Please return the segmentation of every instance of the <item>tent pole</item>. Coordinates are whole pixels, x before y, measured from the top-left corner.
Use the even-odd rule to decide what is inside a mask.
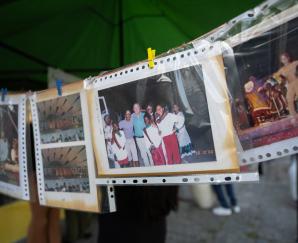
[[[118,15],[119,21],[119,58],[120,66],[124,66],[124,29],[123,12],[123,1],[121,0],[119,0],[118,8],[119,16]]]
[[[0,47],[1,47],[8,50],[21,56],[25,58],[41,65],[46,67],[53,66],[44,61],[36,57],[21,50],[7,44],[1,41],[0,42]]]

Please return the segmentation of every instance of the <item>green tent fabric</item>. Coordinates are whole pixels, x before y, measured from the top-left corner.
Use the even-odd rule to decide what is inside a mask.
[[[82,77],[96,74],[103,70],[107,70],[145,59],[147,46],[157,50],[157,55],[191,40],[219,26],[230,19],[261,3],[261,0],[240,1],[236,0],[141,0],[47,0],[40,1],[36,0],[7,0],[0,2],[0,86],[22,89],[36,89],[46,87],[46,74],[47,66],[56,67]]]

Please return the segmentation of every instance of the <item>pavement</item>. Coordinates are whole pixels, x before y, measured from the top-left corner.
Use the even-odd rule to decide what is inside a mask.
[[[179,210],[170,214],[168,218],[168,228],[167,243],[210,243],[229,243],[233,242],[250,243],[292,243],[297,241],[297,213],[296,204],[291,200],[289,185],[289,179],[287,175],[287,171],[289,163],[286,160],[278,162],[267,162],[263,164],[264,176],[262,176],[259,183],[254,183],[236,184],[234,186],[238,201],[241,208],[241,213],[225,217],[214,216],[210,210],[205,210],[199,209],[192,199],[192,194],[189,186],[181,187],[180,195],[182,200],[180,202]]]

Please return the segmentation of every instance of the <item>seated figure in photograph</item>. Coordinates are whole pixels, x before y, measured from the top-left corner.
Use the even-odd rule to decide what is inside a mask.
[[[144,117],[145,113],[141,111],[141,107],[140,104],[136,103],[133,105],[133,109],[134,113],[132,115],[134,134],[134,135],[138,148],[140,152],[141,156],[144,166],[149,166],[153,165],[153,162],[151,154],[145,143],[144,135],[143,131],[146,126],[144,121]]]
[[[192,156],[190,155],[195,154],[195,152],[192,145],[189,134],[188,133],[185,126],[185,117],[183,113],[183,112],[180,111],[180,107],[176,104],[174,104],[172,108],[173,113],[177,115],[178,116],[182,117],[183,121],[183,123],[181,127],[176,127],[175,125],[177,138],[178,140],[181,157],[182,159],[187,156]]]
[[[114,154],[115,158],[117,162],[120,166],[121,168],[128,167],[128,165],[129,165],[127,152],[125,148],[126,140],[125,135],[123,131],[119,129],[118,123],[114,122],[112,122],[113,129],[112,134],[112,140],[111,142],[112,146],[112,150]]]
[[[181,128],[184,122],[184,121],[183,117],[167,112],[164,107],[160,105],[156,105],[156,113],[158,117],[157,121],[157,125],[161,133],[162,138],[165,146],[167,160],[167,164],[179,164],[181,163],[181,159],[180,155],[178,142],[177,137],[175,133],[176,131],[175,127]]]
[[[121,120],[119,123],[119,128],[122,129],[125,135],[126,140],[125,147],[128,155],[128,159],[131,167],[138,167],[139,165],[137,151],[135,141],[134,139],[133,122],[131,118],[131,114],[130,110],[126,110],[125,115],[125,119]]]
[[[155,165],[165,165],[166,163],[162,145],[163,141],[161,135],[160,137],[160,132],[157,126],[154,121],[151,117],[153,117],[151,115],[146,113],[144,116],[144,120],[146,125],[146,128],[144,128],[145,139],[146,143],[146,147],[150,150],[154,164]]]

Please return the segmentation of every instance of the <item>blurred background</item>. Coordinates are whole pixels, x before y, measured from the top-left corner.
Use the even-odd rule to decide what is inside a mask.
[[[56,75],[66,75],[70,81],[74,81],[141,60],[146,59],[148,46],[154,48],[159,54],[196,38],[221,25],[229,20],[261,3],[261,0],[240,1],[236,0],[137,0],[42,0],[1,0],[0,8],[0,87],[6,87],[10,91],[22,91],[46,89],[51,81],[55,80]],[[179,208],[167,218],[168,226],[167,243],[216,242],[297,242],[297,205],[291,194],[290,187],[289,168],[294,157],[287,157],[276,161],[270,161],[254,168],[262,173],[259,183],[236,184],[234,187],[241,213],[225,217],[214,215],[211,209],[218,204],[210,186],[180,186],[179,197]],[[15,200],[0,194],[0,242],[26,242],[27,231],[31,216],[28,202]],[[97,242],[97,233],[98,229],[96,215],[92,215],[84,237],[75,237],[70,242]],[[65,213],[61,210],[61,224],[66,236]]]

